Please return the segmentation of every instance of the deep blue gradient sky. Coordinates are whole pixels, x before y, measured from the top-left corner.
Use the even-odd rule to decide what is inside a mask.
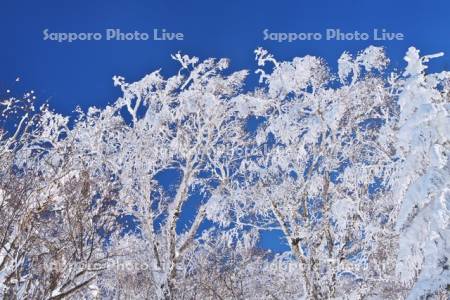
[[[255,69],[253,50],[260,45],[268,49],[278,58],[286,59],[307,54],[312,54],[325,57],[333,68],[337,59],[344,50],[355,52],[371,44],[385,45],[395,67],[403,65],[402,57],[408,47],[412,45],[422,49],[422,53],[446,52],[450,55],[450,1],[426,1],[348,0],[344,1],[328,0],[304,1],[300,0],[258,1],[231,0],[227,1],[196,0],[184,1],[153,0],[105,1],[94,0],[60,1],[2,0],[0,6],[0,97],[8,90],[34,89],[40,98],[49,99],[53,107],[62,112],[69,112],[76,106],[103,105],[115,99],[119,94],[118,89],[113,87],[111,77],[115,75],[121,75],[133,81],[160,67],[166,76],[174,74],[178,67],[176,62],[170,59],[170,54],[179,51],[204,58],[211,57],[231,57],[233,69]],[[43,40],[43,31],[46,27],[51,32],[103,32],[107,28],[118,28],[124,31],[151,32],[155,28],[184,33],[185,41],[81,41],[70,43],[60,43]],[[404,41],[376,42],[372,41],[303,41],[279,43],[275,41],[263,41],[263,32],[266,28],[273,32],[323,32],[327,28],[339,28],[347,32],[371,32],[374,28],[403,33],[406,37]],[[450,67],[449,55],[432,63],[432,71]],[[15,82],[16,77],[21,77],[20,83]]]
[[[112,85],[112,75],[121,75],[134,82],[153,70],[161,68],[165,76],[174,75],[179,65],[169,57],[178,51],[203,58],[212,57],[227,57],[231,59],[231,69],[256,69],[253,50],[259,46],[266,48],[279,59],[285,60],[309,54],[325,57],[332,68],[336,68],[336,61],[344,50],[354,53],[372,44],[385,46],[394,68],[404,66],[402,58],[408,47],[414,45],[426,54],[444,51],[448,55],[431,63],[430,70],[450,69],[450,1],[384,0],[371,1],[367,0],[289,0],[267,1],[232,0],[224,1],[202,0],[179,1],[163,0],[111,0],[107,1],[91,0],[64,1],[34,0],[0,0],[0,98],[4,97],[8,88],[15,94],[24,90],[34,90],[40,99],[47,99],[57,111],[69,113],[78,105],[85,108],[91,105],[103,106],[120,95],[119,90]],[[184,41],[78,41],[71,43],[61,43],[43,40],[43,31],[46,27],[51,32],[102,32],[108,28],[117,28],[124,32],[130,31],[151,32],[155,28],[184,33]],[[374,28],[403,33],[405,41],[376,42],[371,39],[367,41],[298,41],[290,43],[263,40],[263,30],[268,28],[270,32],[323,32],[328,28],[339,28],[345,32],[372,32]],[[278,251],[288,249],[279,240],[280,233],[273,232],[263,236],[261,245]],[[256,75],[248,79],[251,84],[255,82]]]

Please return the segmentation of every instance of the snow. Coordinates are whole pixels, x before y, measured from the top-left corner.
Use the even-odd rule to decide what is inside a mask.
[[[168,297],[207,298],[212,294],[204,285],[214,286],[227,299],[241,287],[242,298],[263,298],[271,293],[278,298],[332,298],[377,298],[416,299],[440,292],[449,284],[450,223],[449,104],[450,73],[427,74],[427,62],[444,54],[422,55],[412,46],[405,55],[406,69],[398,74],[384,74],[389,61],[383,48],[371,46],[355,55],[345,51],[338,60],[338,74],[332,74],[323,59],[309,55],[280,62],[264,48],[254,50],[260,84],[253,92],[243,89],[248,71],[228,72],[229,59],[200,59],[179,53],[171,55],[180,65],[179,73],[165,79],[157,69],[132,84],[115,75],[112,82],[122,91],[122,96],[106,108],[90,107],[85,113],[78,108],[73,127],[70,116],[58,114],[45,105],[34,111],[34,91],[0,101],[2,127],[17,124],[13,134],[0,134],[0,203],[8,202],[18,188],[27,191],[27,203],[17,202],[20,214],[16,218],[13,206],[2,206],[0,217],[10,221],[11,229],[2,232],[7,239],[0,251],[0,296],[8,286],[19,296],[29,283],[35,293],[46,293],[44,298],[64,293],[64,287],[77,283],[88,283],[72,297],[92,299],[107,295],[113,298],[120,292],[128,298]],[[74,258],[74,238],[94,248],[92,259],[103,261],[112,255],[122,267],[103,270],[82,269],[93,261],[82,257]],[[277,256],[258,248],[261,236],[272,229],[281,234],[284,253]],[[50,260],[66,266],[55,285],[49,281],[45,268]],[[86,239],[85,229],[98,233],[96,225],[101,223],[112,232],[107,244],[94,238]],[[125,231],[115,221],[125,216],[133,218],[134,230]],[[167,186],[158,177],[168,169],[177,174]],[[267,264],[287,263],[295,265],[295,271],[277,268],[267,268]],[[13,286],[5,278],[11,271],[18,275]],[[258,119],[258,126],[248,131],[249,120]],[[28,277],[19,271],[31,264]],[[10,259],[12,249],[18,260]],[[22,177],[30,181],[24,188]],[[14,250],[11,241],[20,243]],[[221,276],[232,281],[222,283]]]

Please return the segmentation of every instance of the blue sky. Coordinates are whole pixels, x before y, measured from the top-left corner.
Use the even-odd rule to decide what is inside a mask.
[[[0,97],[5,96],[7,88],[16,93],[25,90],[34,90],[40,99],[47,99],[57,111],[68,113],[78,105],[85,108],[91,105],[102,106],[118,97],[121,93],[112,84],[112,75],[121,75],[134,82],[151,71],[161,68],[164,75],[173,75],[178,69],[178,64],[169,57],[178,51],[203,58],[212,57],[229,57],[232,62],[231,69],[256,69],[253,50],[262,45],[278,58],[285,60],[308,54],[325,57],[333,69],[337,59],[345,49],[354,53],[372,44],[385,46],[395,68],[404,66],[402,58],[408,47],[413,45],[422,50],[423,54],[445,51],[448,55],[432,63],[430,70],[450,69],[450,1],[417,1],[319,0],[311,1],[289,0],[267,1],[232,0],[226,1],[199,0],[183,1],[154,0],[104,1],[95,0],[61,1],[2,0],[0,6]],[[81,41],[61,43],[43,40],[43,30],[48,28],[50,32],[103,32],[108,28],[117,28],[124,32],[136,31],[151,33],[155,28],[184,34],[184,41]],[[404,34],[404,41],[372,41],[302,41],[279,43],[275,41],[264,41],[263,30],[267,29],[271,32],[323,32],[328,28],[339,28],[344,32],[371,32],[376,28]],[[280,234],[273,232],[262,236],[262,246],[278,250],[287,250],[286,246],[278,243]],[[249,80],[250,84],[256,83],[254,74]]]
[[[278,58],[286,59],[307,54],[312,54],[325,57],[332,66],[344,49],[355,52],[371,44],[386,46],[394,67],[401,67],[403,54],[409,46],[414,45],[425,53],[442,51],[450,53],[450,1],[366,1],[333,1],[329,0],[307,1],[282,0],[276,1],[244,1],[240,0],[220,1],[202,0],[180,1],[143,0],[117,1],[80,0],[76,1],[43,1],[2,0],[0,6],[0,35],[3,43],[0,49],[0,96],[7,90],[18,91],[25,89],[34,89],[39,97],[45,99],[49,98],[53,107],[62,112],[69,112],[76,106],[103,105],[115,99],[119,94],[118,89],[113,87],[111,77],[115,75],[121,75],[132,81],[158,68],[162,68],[165,75],[171,75],[177,70],[177,63],[170,59],[170,54],[179,51],[204,58],[211,57],[231,57],[233,69],[255,69],[253,50],[260,45],[268,49]],[[83,41],[64,43],[43,40],[43,31],[46,27],[51,32],[103,32],[107,28],[118,28],[125,32],[130,31],[151,32],[155,28],[184,33],[184,41]],[[346,32],[371,32],[375,28],[404,33],[405,41],[300,41],[289,43],[263,40],[263,30],[268,28],[270,32],[323,32],[328,28],[338,28]],[[450,67],[450,60],[448,55],[432,63],[432,71]],[[16,77],[21,77],[20,83],[15,82]]]

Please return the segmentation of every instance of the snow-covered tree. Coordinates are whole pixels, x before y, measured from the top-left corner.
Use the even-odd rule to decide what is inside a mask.
[[[245,180],[240,197],[246,212],[251,211],[262,227],[279,227],[300,267],[299,280],[303,281],[305,293],[313,300],[339,296],[338,286],[345,283],[349,286],[360,285],[357,292],[361,295],[372,292],[376,282],[380,281],[381,271],[387,257],[381,253],[393,234],[391,214],[394,204],[381,194],[374,191],[375,187],[382,189],[393,163],[392,117],[395,99],[383,80],[371,71],[381,71],[388,62],[382,50],[370,46],[353,61],[347,59],[344,65],[340,59],[339,71],[342,87],[330,88],[332,77],[325,63],[319,58],[308,56],[295,59],[291,62],[278,62],[263,49],[256,50],[259,65],[264,66],[266,62],[272,62],[275,68],[270,75],[259,69],[263,80],[267,80],[267,91],[258,91],[253,95],[265,109],[264,113],[256,116],[264,120],[256,133],[256,145],[262,152],[255,160],[248,160],[240,166],[251,180]],[[345,83],[351,71],[353,76],[350,84]]]
[[[394,182],[393,196],[400,204],[396,226],[399,236],[397,271],[402,281],[406,282],[411,290],[408,299],[430,296],[437,292],[448,289],[450,282],[450,174],[449,161],[450,141],[449,137],[450,127],[449,103],[450,97],[450,72],[425,75],[426,63],[432,58],[442,56],[442,54],[431,55],[420,57],[418,49],[410,48],[405,57],[407,64],[398,101],[400,108],[397,136],[395,145],[401,160],[398,164]]]
[[[72,116],[63,116],[50,110],[47,104],[35,108],[33,92],[22,98],[9,98],[0,102],[0,295],[5,298],[74,299],[196,299],[357,299],[372,298],[413,299],[445,295],[450,284],[449,263],[449,122],[450,76],[448,72],[426,75],[426,63],[437,55],[420,57],[418,50],[410,48],[406,56],[407,66],[402,74],[386,72],[389,62],[382,48],[370,47],[355,55],[345,52],[338,61],[338,72],[334,74],[322,58],[307,56],[281,62],[263,48],[255,50],[260,84],[253,90],[243,88],[248,71],[228,72],[228,59],[208,59],[204,61],[178,53],[172,56],[182,67],[176,75],[165,79],[158,70],[131,84],[118,75],[112,78],[124,95],[104,108],[77,109]],[[280,231],[289,250],[278,255],[259,247],[259,239],[269,230]]]
[[[80,142],[79,131],[69,129],[67,118],[50,111],[45,104],[36,111],[29,95],[22,99],[12,98],[8,100],[15,103],[15,110],[10,110],[10,106],[3,106],[4,129],[1,139],[0,150],[2,158],[0,182],[1,223],[0,294],[6,298],[60,299],[66,297],[78,297],[82,294],[92,295],[96,289],[95,284],[97,269],[108,255],[103,248],[105,235],[100,232],[110,230],[115,219],[108,211],[108,202],[111,198],[113,190],[101,169],[102,163],[97,156],[93,161],[91,155],[92,148],[84,147]],[[10,123],[18,118],[20,120],[15,127]],[[26,113],[18,116],[18,108]]]
[[[218,205],[210,202],[229,188],[229,183],[241,158],[238,150],[247,143],[242,125],[243,119],[237,112],[235,96],[239,91],[248,72],[242,71],[222,76],[229,63],[226,59],[216,60],[212,58],[198,64],[198,59],[178,54],[172,57],[181,64],[180,72],[175,76],[165,80],[157,71],[132,84],[125,83],[122,77],[114,77],[115,83],[120,86],[124,94],[117,102],[124,105],[131,116],[130,128],[117,144],[120,149],[116,159],[120,169],[119,179],[121,187],[118,206],[122,208],[124,213],[131,215],[135,218],[140,233],[144,242],[145,261],[150,267],[147,275],[154,282],[155,294],[160,298],[172,299],[177,292],[177,271],[185,258],[185,254],[195,247],[194,241],[207,214]],[[179,176],[173,197],[166,194],[157,179],[160,172],[170,172]],[[183,213],[184,206],[195,201],[194,212]],[[192,193],[197,193],[199,200],[193,199]],[[184,216],[194,214],[189,220]],[[220,202],[224,202],[230,198],[223,198]]]

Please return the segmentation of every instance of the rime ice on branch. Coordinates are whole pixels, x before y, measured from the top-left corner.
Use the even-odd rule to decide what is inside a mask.
[[[359,299],[367,297],[406,299],[445,295],[449,285],[450,198],[449,187],[449,121],[450,73],[426,74],[426,63],[442,54],[421,57],[415,48],[410,48],[405,58],[407,65],[403,73],[385,74],[389,61],[382,48],[372,46],[355,55],[345,52],[339,57],[337,74],[332,73],[323,59],[313,56],[297,57],[290,61],[279,61],[265,49],[255,50],[260,84],[254,91],[244,91],[247,71],[230,72],[228,59],[208,59],[204,61],[178,53],[171,57],[180,63],[180,71],[174,76],[165,79],[158,70],[133,83],[127,83],[121,75],[112,78],[124,95],[105,108],[77,109],[71,117],[57,114],[45,104],[36,109],[32,94],[0,100],[0,295],[5,298],[76,299],[82,298],[201,299]],[[278,232],[287,251],[277,254],[258,248],[267,231]],[[162,178],[170,177],[170,186]]]

